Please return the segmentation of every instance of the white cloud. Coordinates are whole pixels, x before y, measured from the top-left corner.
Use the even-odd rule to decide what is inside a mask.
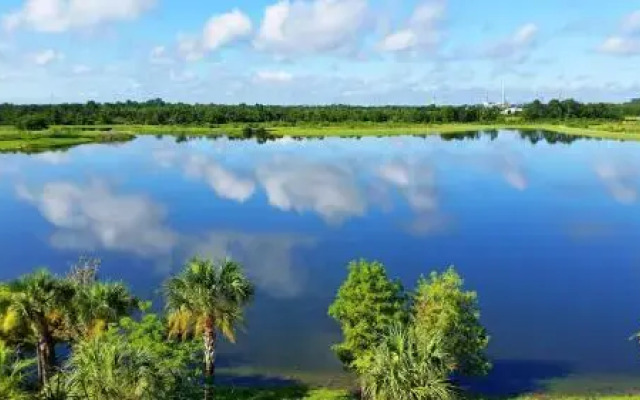
[[[538,26],[533,23],[527,23],[520,27],[507,38],[503,39],[492,45],[485,51],[486,55],[493,58],[508,58],[520,55],[529,50],[535,44],[535,40],[538,34],[539,30]]]
[[[78,64],[72,67],[72,73],[76,75],[81,75],[89,73],[92,71],[91,67],[88,66],[83,64]]]
[[[236,8],[232,12],[212,17],[207,23],[204,29],[203,36],[203,45],[206,50],[213,51],[236,40],[246,37],[252,33],[252,24],[250,18]]]
[[[143,256],[152,256],[170,253],[177,242],[177,236],[162,224],[165,217],[165,211],[146,197],[137,195],[118,195],[103,183],[97,181],[85,186],[64,182],[46,183],[40,190],[31,190],[23,186],[18,186],[16,190],[20,198],[36,206],[46,220],[58,229],[51,237],[52,245],[59,248],[78,250],[101,248],[109,250],[130,252]]]
[[[367,0],[283,0],[266,8],[263,20],[257,37],[254,43],[258,49],[284,55],[296,53],[305,54],[334,51],[347,48],[357,40],[357,34],[364,24],[368,9]]]
[[[619,33],[609,36],[599,45],[598,49],[600,52],[618,56],[627,56],[640,54],[640,10],[637,10],[625,17],[620,24]]]
[[[38,65],[43,66],[47,65],[64,58],[63,54],[52,49],[47,49],[40,52],[33,54],[32,58],[34,63]]]
[[[263,71],[258,71],[255,75],[255,80],[262,82],[275,83],[285,83],[293,81],[293,74],[283,71],[269,71],[265,70]]]
[[[150,52],[149,56],[149,60],[151,64],[160,65],[167,65],[172,64],[176,61],[170,56],[168,51],[166,47],[160,45],[153,48]]]
[[[408,23],[406,28],[391,33],[382,39],[378,46],[381,51],[395,52],[419,49],[433,49],[442,39],[441,26],[446,13],[447,4],[446,0],[433,0],[421,3],[414,11]]]
[[[259,182],[264,186],[270,205],[285,211],[295,210],[299,212],[312,211],[317,213],[330,223],[339,223],[350,217],[364,215],[366,208],[366,201],[359,189],[351,171],[341,167],[310,162],[302,160],[289,160],[276,162],[259,167],[256,172]]]
[[[25,0],[21,8],[3,16],[4,29],[13,30],[20,28],[27,28],[43,32],[63,32],[74,29],[87,28],[106,23],[120,21],[133,20],[152,8],[157,0]]]
[[[178,49],[181,55],[188,61],[196,61],[202,58],[207,52],[211,52],[250,36],[253,29],[251,21],[248,16],[236,8],[233,11],[223,14],[212,16],[208,21],[199,36],[180,36],[178,40]]]
[[[380,42],[379,46],[382,51],[402,51],[414,48],[418,44],[418,39],[417,35],[413,31],[409,29],[405,29],[391,34],[387,36]]]
[[[614,55],[623,55],[621,56],[629,55],[640,54],[640,40],[631,37],[617,36],[613,36],[608,38],[600,45],[599,50],[602,52]]]
[[[622,23],[621,27],[622,31],[628,34],[635,34],[640,33],[640,10],[638,10],[633,12],[629,15],[625,17]]]

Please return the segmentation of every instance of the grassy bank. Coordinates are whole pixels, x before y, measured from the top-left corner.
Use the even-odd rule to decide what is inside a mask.
[[[348,137],[453,134],[467,132],[493,130],[541,130],[569,135],[619,140],[640,141],[640,120],[630,120],[619,122],[610,122],[584,121],[568,123],[526,123],[516,120],[491,124],[464,124],[460,123],[431,125],[386,123],[382,124],[340,124],[291,126],[259,124],[255,126],[266,128],[271,136],[316,137]],[[165,135],[191,137],[219,137],[223,136],[242,137],[246,125],[222,125],[213,127],[121,125],[107,126],[57,126],[44,131],[34,132],[19,131],[12,127],[0,127],[0,152],[36,152],[48,150],[68,148],[86,143],[107,143],[128,141],[139,135]]]
[[[63,130],[55,128],[40,132],[24,132],[8,127],[0,128],[0,152],[12,152],[35,153],[49,150],[64,149],[84,144],[93,143],[106,143],[125,142],[133,139],[135,135],[123,132],[68,130]]]
[[[248,388],[236,388],[222,387],[216,390],[216,399],[221,400],[358,400],[356,396],[345,390],[327,389],[309,389],[302,387],[254,389]],[[640,395],[631,394],[611,395],[604,395],[590,394],[576,395],[532,394],[515,397],[481,397],[471,396],[469,397],[461,396],[461,400],[562,400],[582,400],[589,399],[612,400],[640,400]]]

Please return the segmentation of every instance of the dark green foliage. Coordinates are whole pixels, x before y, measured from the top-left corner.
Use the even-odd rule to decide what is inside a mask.
[[[406,298],[401,284],[388,278],[384,266],[380,263],[360,260],[349,263],[349,273],[347,278],[340,288],[334,301],[329,310],[329,315],[339,323],[342,329],[343,337],[343,342],[333,347],[338,357],[347,368],[355,368],[354,362],[364,357],[376,347],[389,327],[397,323],[402,323],[407,319]]]
[[[447,367],[446,338],[440,335],[425,337],[418,336],[412,326],[397,325],[391,328],[382,341],[380,345],[375,348],[370,358],[363,367],[361,377],[363,390],[367,399],[374,400],[453,400],[457,397],[455,389],[448,379],[449,371]]]
[[[198,391],[198,385],[190,367],[194,362],[194,353],[190,347],[167,340],[163,323],[156,315],[146,315],[139,323],[129,318],[123,320],[120,325],[92,338],[84,339],[74,346],[72,355],[66,367],[65,374],[68,380],[68,390],[71,397],[86,400],[155,400],[159,399],[174,400],[191,399]]]
[[[16,128],[27,131],[39,131],[48,129],[50,121],[45,115],[34,114],[36,115],[26,115],[16,120],[15,123]]]
[[[413,315],[416,332],[422,338],[431,338],[436,337],[445,338],[444,347],[450,372],[465,375],[485,375],[490,370],[491,366],[485,354],[489,339],[486,331],[479,321],[480,315],[476,292],[463,290],[463,281],[453,267],[440,274],[434,272],[427,278],[421,278],[414,294]]]
[[[554,99],[545,104],[538,100],[528,104],[523,107],[523,116],[527,121],[548,120],[562,120],[583,119],[618,120],[622,119],[625,115],[629,115],[626,105],[619,105],[603,103],[581,103],[571,99],[561,101]]]

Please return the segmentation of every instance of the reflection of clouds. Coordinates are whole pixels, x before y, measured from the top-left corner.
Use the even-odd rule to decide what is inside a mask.
[[[169,253],[176,242],[176,236],[162,225],[165,215],[164,210],[146,197],[137,195],[119,195],[114,193],[104,184],[97,181],[85,186],[62,182],[46,183],[40,190],[31,190],[23,186],[16,187],[19,197],[35,205],[49,222],[59,229],[51,238],[52,245],[59,248],[79,250],[88,250],[96,248],[104,248],[109,250],[126,251],[144,256]]]
[[[405,161],[397,161],[382,165],[378,171],[379,177],[388,183],[392,184],[402,191],[406,198],[408,203],[414,211],[419,212],[431,211],[437,209],[438,205],[438,196],[435,184],[435,173],[429,166],[410,163]]]
[[[68,163],[70,160],[69,154],[65,152],[47,152],[34,155],[34,158],[40,161],[53,165],[60,165]]]
[[[205,181],[218,196],[225,199],[234,200],[242,203],[251,198],[255,191],[255,184],[252,180],[241,177],[233,172],[228,170],[213,160],[207,158],[206,156],[198,154],[190,154],[183,156],[173,150],[165,149],[158,149],[151,154],[156,164],[164,168],[169,168],[176,165],[180,165],[187,176]]]
[[[354,175],[351,170],[333,165],[310,162],[298,159],[292,160],[279,161],[264,165],[258,168],[256,174],[259,181],[264,187],[270,204],[275,207],[285,211],[294,210],[300,212],[311,210],[316,212],[330,222],[338,223],[349,217],[364,215],[367,207],[366,201],[358,186]]]
[[[528,188],[528,179],[519,161],[512,155],[503,154],[498,158],[497,167],[501,172],[504,178],[509,185],[518,190],[523,191]]]
[[[520,191],[526,190],[529,185],[529,180],[524,167],[521,155],[504,148],[496,147],[484,153],[475,153],[467,154],[453,153],[449,151],[441,151],[439,155],[444,156],[446,161],[450,161],[479,168],[488,172],[500,174],[507,183],[512,187]]]
[[[399,189],[416,215],[413,221],[408,224],[408,230],[414,234],[424,235],[443,231],[450,226],[450,219],[439,211],[438,193],[436,183],[435,171],[429,166],[423,163],[415,163],[404,161],[395,161],[384,164],[378,168],[377,175],[385,182],[394,186]]]
[[[615,163],[607,161],[596,164],[595,169],[597,176],[603,183],[612,196],[619,202],[623,204],[632,204],[637,202],[638,198],[638,181],[640,177],[640,171],[635,166],[628,163]]]
[[[314,245],[313,239],[298,235],[264,234],[250,234],[227,232],[214,232],[201,239],[190,240],[189,249],[190,254],[196,254],[202,256],[218,259],[228,256],[241,263],[246,269],[248,275],[259,287],[274,297],[294,297],[302,292],[304,282],[303,269],[295,269],[293,262],[293,252],[298,248]]]
[[[215,162],[208,160],[203,156],[196,155],[192,155],[187,158],[184,168],[187,175],[200,179],[205,180],[218,196],[228,199],[240,202],[244,202],[252,196],[255,190],[255,185],[253,181],[241,177],[227,170]]]
[[[103,250],[124,252],[147,258],[155,259],[157,272],[167,273],[171,270],[172,254],[181,254],[188,258],[195,254],[215,258],[231,256],[245,266],[249,275],[261,289],[273,296],[282,297],[294,297],[304,289],[304,270],[294,269],[293,260],[295,250],[314,245],[314,239],[300,235],[270,234],[250,234],[231,232],[211,232],[202,238],[176,232],[165,225],[165,211],[151,199],[140,195],[125,195],[115,193],[106,185],[98,181],[85,185],[63,182],[51,182],[36,190],[20,185],[15,188],[19,197],[38,208],[43,217],[56,228],[49,241],[54,248],[78,251],[88,251]]]

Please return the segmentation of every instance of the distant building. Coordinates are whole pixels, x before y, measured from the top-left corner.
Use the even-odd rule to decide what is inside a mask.
[[[510,105],[506,106],[508,107],[502,109],[501,112],[501,114],[506,115],[515,115],[520,113],[523,112],[523,108],[518,106]]]

